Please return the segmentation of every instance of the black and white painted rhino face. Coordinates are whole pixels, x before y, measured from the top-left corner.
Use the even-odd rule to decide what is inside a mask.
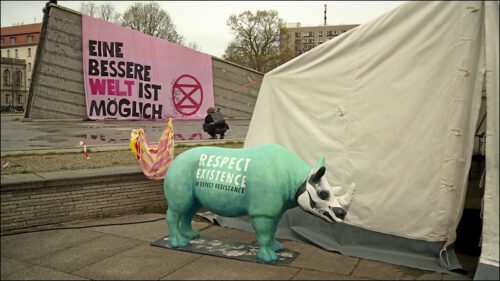
[[[338,186],[332,188],[323,176],[325,173],[325,168],[324,166],[315,171],[312,172],[304,183],[297,192],[296,197],[299,206],[306,211],[329,222],[342,222],[345,217],[354,197],[356,190],[355,183],[351,184],[350,188],[343,194],[339,194],[342,188]]]

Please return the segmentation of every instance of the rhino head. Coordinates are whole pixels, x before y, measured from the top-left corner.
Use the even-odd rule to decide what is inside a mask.
[[[331,223],[336,222],[342,222],[344,219],[356,193],[356,187],[354,183],[352,183],[348,190],[341,194],[342,187],[338,186],[332,187],[324,176],[326,170],[324,164],[324,158],[321,158],[318,164],[319,168],[313,170],[303,184],[298,190],[296,194],[296,198],[297,202],[302,209]]]

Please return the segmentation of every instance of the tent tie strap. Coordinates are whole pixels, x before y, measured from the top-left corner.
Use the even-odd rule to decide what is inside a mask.
[[[341,105],[337,105],[337,109],[339,114],[340,117],[341,115],[341,117],[345,115],[347,112],[343,106]]]
[[[462,136],[463,134],[463,132],[459,129],[449,129],[450,132],[455,132],[454,136],[455,135],[456,136]]]
[[[479,11],[480,8],[475,7],[471,6],[468,6],[467,9],[471,12],[475,12]]]
[[[470,70],[462,68],[461,68],[458,70],[464,72],[464,76],[469,76],[471,72]]]
[[[444,183],[441,184],[441,189],[447,188],[447,189],[451,191],[456,189],[456,186],[452,184]]]

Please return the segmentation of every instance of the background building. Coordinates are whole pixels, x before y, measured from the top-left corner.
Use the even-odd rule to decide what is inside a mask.
[[[22,59],[7,58],[1,57],[1,85],[0,83],[1,90],[0,105],[2,111],[7,110],[16,110],[21,111],[24,107],[26,100],[27,93],[26,80],[26,61]]]
[[[19,103],[22,107],[26,101],[26,94],[29,90],[35,60],[36,52],[40,37],[41,27],[41,23],[28,24],[6,27],[2,27],[0,32],[1,36],[0,40],[2,63],[1,77],[2,81],[1,86],[2,91],[1,100],[2,110],[6,104],[6,99],[9,94],[12,100],[11,105],[18,107]],[[12,90],[12,87],[19,87],[24,90],[15,92],[16,96],[12,99],[14,93],[4,93],[4,91]],[[17,83],[20,78],[23,83]],[[4,58],[6,58],[5,63],[6,65],[4,69]],[[24,67],[19,66],[23,61]],[[22,77],[14,76],[22,74]]]
[[[280,39],[283,47],[288,45],[292,50],[295,57],[329,40],[359,25],[358,24],[344,25],[333,25],[329,26],[325,25],[319,26],[313,26],[301,27],[299,23],[290,23],[286,25],[288,32],[281,35]]]

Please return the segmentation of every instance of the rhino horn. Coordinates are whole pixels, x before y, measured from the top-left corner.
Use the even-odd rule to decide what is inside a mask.
[[[339,201],[340,205],[346,210],[349,208],[352,202],[356,192],[356,187],[355,183],[352,183],[350,187],[346,192],[344,195],[340,196]]]
[[[340,186],[334,186],[330,188],[332,189],[331,190],[333,194],[333,195],[338,196],[342,195],[341,194],[342,187]]]

